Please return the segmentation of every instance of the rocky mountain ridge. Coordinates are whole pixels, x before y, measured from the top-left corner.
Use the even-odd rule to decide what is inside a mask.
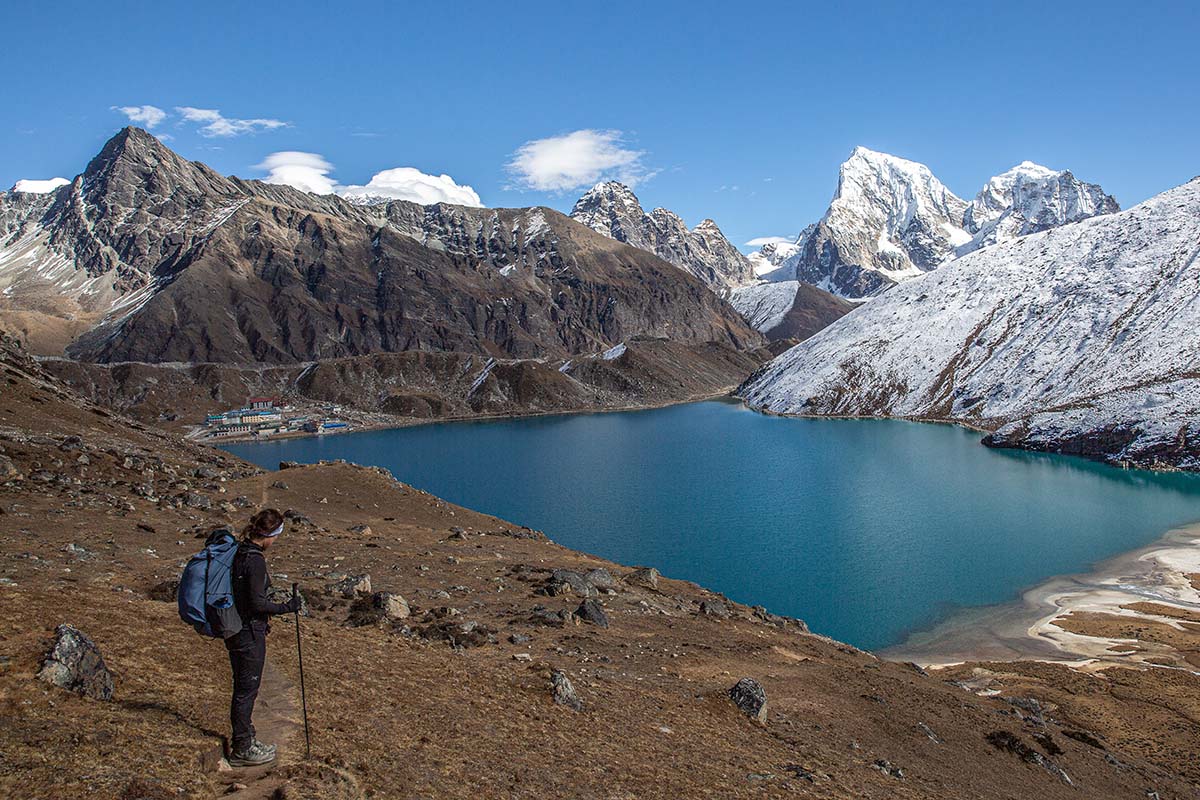
[[[955,195],[924,165],[858,146],[840,168],[838,189],[823,219],[805,229],[792,246],[752,255],[757,264],[772,263],[777,269],[762,276],[768,280],[802,280],[853,300],[874,297],[898,283],[925,273],[979,248],[1090,217],[1119,210],[1117,202],[1097,185],[1081,181],[1068,171],[1056,171],[1027,162],[991,179],[969,204]]]
[[[1195,333],[1200,326],[1200,179],[1195,179],[1123,212],[1101,215],[978,250],[887,292],[762,368],[738,391],[752,407],[783,414],[878,415],[960,421],[995,431],[986,440],[990,444],[1074,453],[1124,464],[1200,469],[1200,432],[1193,421],[1200,412],[1200,340]]]
[[[54,344],[68,339],[70,356],[92,361],[294,362],[407,350],[448,350],[518,358],[598,353],[635,336],[668,337],[684,343],[723,342],[737,349],[756,347],[762,339],[702,283],[652,254],[599,235],[550,209],[484,209],[397,201],[365,206],[284,186],[224,177],[202,164],[185,161],[145,131],[130,127],[115,135],[73,183],[45,196],[11,192],[0,198],[0,321],[32,341],[41,335]]]
[[[754,266],[740,251],[726,239],[714,221],[706,218],[691,230],[676,213],[663,208],[656,208],[647,214],[630,188],[618,182],[606,181],[596,185],[577,201],[570,215],[573,219],[603,235],[653,253],[702,280],[719,294],[755,280]]]

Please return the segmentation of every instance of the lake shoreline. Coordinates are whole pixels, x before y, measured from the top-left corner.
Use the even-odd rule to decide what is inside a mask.
[[[198,435],[205,430],[201,427],[192,427],[186,434],[189,439],[201,445],[220,448],[224,444],[268,443],[276,441],[306,439],[427,426],[448,423],[467,423],[551,417],[646,411],[702,402],[727,399],[745,406],[740,399],[734,397],[732,393],[739,385],[732,385],[719,391],[700,394],[681,399],[650,403],[619,406],[597,406],[579,409],[532,411],[514,411],[489,414],[421,418],[396,416],[392,419],[385,421],[361,423],[352,428],[322,432],[293,431],[266,437],[245,436],[203,437]]]
[[[1018,601],[960,611],[929,628],[911,633],[902,643],[878,651],[878,655],[889,660],[910,661],[931,667],[948,666],[967,662],[1035,660],[1101,667],[1114,665],[1177,666],[1188,654],[1152,641],[1114,635],[1108,622],[1133,620],[1180,628],[1179,618],[1200,617],[1200,521],[1171,529],[1153,543],[1100,561],[1088,572],[1055,576],[1023,591]]]

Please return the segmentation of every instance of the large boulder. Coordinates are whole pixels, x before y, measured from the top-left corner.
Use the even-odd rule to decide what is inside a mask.
[[[575,613],[577,617],[584,621],[589,622],[603,628],[609,628],[609,620],[603,607],[596,599],[585,599],[578,608]]]
[[[738,708],[750,718],[759,722],[765,722],[767,709],[767,697],[764,689],[757,681],[751,678],[743,678],[729,690],[729,697]]]
[[[56,628],[54,644],[47,655],[38,674],[39,679],[94,699],[111,700],[114,687],[112,675],[108,670],[97,646],[88,636],[71,625],[61,624]]]

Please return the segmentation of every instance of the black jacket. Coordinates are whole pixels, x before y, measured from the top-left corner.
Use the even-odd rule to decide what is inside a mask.
[[[235,605],[244,625],[257,631],[269,630],[268,620],[271,615],[291,613],[289,605],[272,602],[268,597],[270,581],[263,549],[250,542],[242,541],[239,545],[232,564],[232,586]]]

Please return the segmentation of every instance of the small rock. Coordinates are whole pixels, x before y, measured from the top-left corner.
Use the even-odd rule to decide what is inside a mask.
[[[719,600],[711,599],[707,599],[700,602],[700,611],[701,615],[722,619],[728,618],[730,614],[728,607]]]
[[[287,483],[279,480],[277,480],[271,483],[270,488],[281,490],[287,490],[290,488]]]
[[[207,510],[211,508],[212,502],[209,497],[196,493],[187,493],[184,498],[184,503],[189,507],[201,510]]]
[[[514,633],[508,637],[508,641],[513,644],[524,644],[531,641],[531,637],[525,634]]]
[[[521,652],[513,654],[512,658],[517,661],[524,662],[532,662],[532,657],[530,653]]]
[[[136,527],[137,529],[151,534],[156,533],[156,529],[153,526],[146,523],[137,523]]]
[[[575,613],[581,619],[607,629],[609,626],[609,622],[606,612],[599,602],[593,599],[585,599],[580,605]]]
[[[13,461],[6,456],[0,456],[0,481],[12,480],[20,477],[20,472]]]
[[[750,718],[760,722],[765,722],[767,711],[767,697],[764,689],[757,681],[751,678],[743,678],[729,690],[729,697],[738,708]]]
[[[59,445],[59,449],[65,452],[83,450],[83,442],[81,437],[77,435],[70,435],[64,438],[63,442]]]
[[[371,580],[368,574],[349,576],[327,586],[327,590],[332,593],[339,594],[346,598],[354,598],[360,595],[371,593]]]
[[[572,683],[566,674],[560,670],[553,670],[551,677],[552,696],[555,703],[567,706],[576,711],[581,711],[583,703],[578,696]]]
[[[654,590],[658,590],[658,582],[660,575],[657,569],[650,567],[642,567],[631,572],[624,576],[623,580],[627,583],[637,586]]]
[[[278,468],[280,471],[290,469],[298,468],[302,466],[299,462],[291,461],[280,461]]]
[[[905,774],[903,769],[892,764],[888,761],[884,759],[876,759],[871,767],[885,774],[898,779],[904,778]]]
[[[348,528],[347,530],[352,533],[368,536],[372,535],[372,530],[369,525],[363,524],[358,524]]]
[[[94,553],[74,543],[69,543],[62,550],[78,560],[85,561],[92,560],[96,557]]]
[[[530,622],[537,624],[546,625],[556,627],[563,627],[569,623],[575,622],[575,616],[570,610],[564,610],[556,612],[541,605],[535,605],[531,612]]]
[[[68,624],[61,624],[56,629],[54,643],[46,657],[38,674],[39,679],[94,699],[110,700],[113,693],[113,679],[106,666],[98,648],[91,639],[82,632]]]

